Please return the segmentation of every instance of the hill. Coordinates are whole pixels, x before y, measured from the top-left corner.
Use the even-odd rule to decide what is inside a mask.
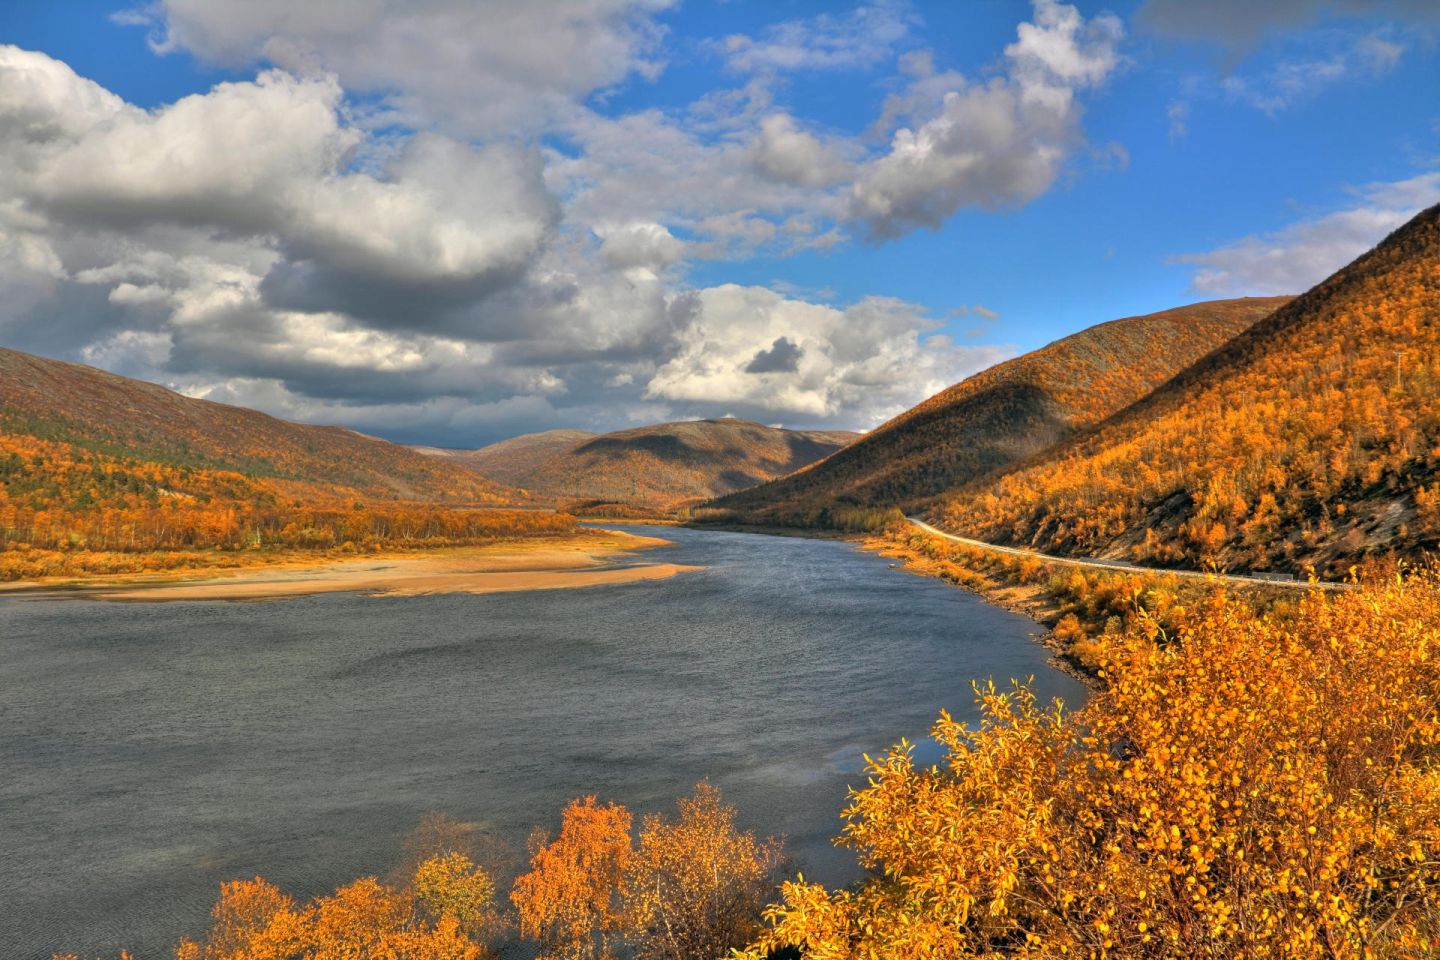
[[[250,409],[186,397],[157,385],[90,368],[0,348],[0,429],[6,434],[34,437],[105,455],[196,470],[225,471],[268,481],[310,496],[361,497],[496,505],[510,500],[510,492],[459,467],[339,426],[315,426],[287,422]]]
[[[1440,212],[1440,205],[1422,212],[1371,251],[1280,309],[1124,411],[1020,469],[961,489],[933,514],[943,526],[981,539],[1027,545],[1050,552],[1107,555],[1152,564],[1301,571],[1308,563],[1333,576],[1370,553],[1418,554],[1440,540]]]
[[[848,517],[867,515],[864,508],[910,506],[986,474],[1019,463],[1123,408],[1288,301],[1283,297],[1212,301],[1099,324],[964,380],[884,424],[832,456],[796,474],[717,501],[718,518],[797,526],[846,526]]]
[[[518,495],[460,466],[342,428],[292,424],[252,410],[184,397],[161,387],[82,366],[0,349],[0,580],[50,575],[218,565],[273,556],[281,549],[358,549],[485,542],[503,536],[570,529],[573,519],[531,511],[475,510],[511,502]]]
[[[568,451],[580,444],[595,437],[595,433],[572,429],[557,429],[514,437],[474,450],[443,451],[454,460],[496,482],[514,486],[523,486],[521,479],[538,465],[551,457]]]
[[[795,470],[830,454],[855,438],[856,434],[836,431],[792,431],[731,418],[659,424],[568,440],[579,431],[557,431],[518,437],[453,459],[537,495],[564,501],[585,501],[663,510],[743,489]],[[527,468],[523,459],[533,455]]]

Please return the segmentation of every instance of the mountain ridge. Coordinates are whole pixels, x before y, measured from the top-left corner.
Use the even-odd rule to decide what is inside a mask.
[[[1375,553],[1417,554],[1440,542],[1440,290],[1440,205],[1421,212],[1365,254],[1128,407],[1013,471],[960,488],[930,515],[945,527],[986,540],[1062,553],[1099,555],[1155,564],[1268,568],[1298,572],[1311,563],[1328,575],[1342,575],[1347,566]]]
[[[1101,323],[994,366],[937,393],[870,432],[828,458],[776,481],[716,500],[717,518],[800,526],[829,526],[837,513],[858,508],[913,507],[953,487],[1020,463],[1127,405],[1284,303],[1287,296],[1209,301]]]
[[[341,498],[361,496],[385,499],[498,504],[514,500],[512,492],[461,468],[342,426],[294,423],[247,408],[179,394],[160,385],[112,373],[93,367],[0,348],[0,422],[8,432],[53,440],[112,455],[204,469],[228,471],[294,486],[308,495],[326,494]]]
[[[851,432],[788,430],[734,418],[713,418],[648,425],[596,435],[578,431],[552,431],[515,437],[481,449],[451,455],[452,459],[481,473],[523,489],[535,495],[565,501],[591,501],[667,510],[753,485],[794,470],[835,451],[858,436]]]

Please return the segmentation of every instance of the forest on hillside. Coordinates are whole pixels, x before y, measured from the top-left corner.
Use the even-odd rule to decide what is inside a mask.
[[[101,452],[93,447],[7,432],[0,434],[0,581],[63,575],[134,572],[231,565],[279,558],[285,551],[350,553],[383,549],[467,545],[511,537],[565,533],[574,529],[573,517],[546,511],[484,508],[464,509],[436,503],[362,498],[355,490],[314,483],[281,482],[234,472]]]
[[[1440,544],[1440,271],[1440,212],[1440,207],[1425,211],[1368,254],[1242,335],[1165,387],[1082,438],[1014,471],[959,491],[936,512],[946,526],[989,541],[1024,544],[1047,552],[1115,555],[1146,564],[1294,570],[1313,564],[1328,575],[1339,575],[1365,555],[1392,550],[1411,556]]]
[[[931,397],[815,465],[759,487],[722,498],[707,506],[710,519],[846,530],[853,527],[855,511],[869,508],[908,507],[952,488],[1021,461],[1123,408],[1289,300],[1272,297],[1206,302],[1152,314],[1103,323],[975,375]]]

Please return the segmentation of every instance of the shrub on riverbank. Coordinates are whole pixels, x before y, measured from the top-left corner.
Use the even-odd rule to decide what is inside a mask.
[[[709,783],[701,782],[690,797],[680,799],[676,816],[645,815],[637,835],[627,808],[588,797],[571,802],[563,812],[560,832],[552,838],[539,830],[532,838],[529,869],[514,881],[510,896],[516,911],[506,916],[494,902],[498,880],[506,879],[509,855],[487,830],[437,813],[428,814],[406,841],[400,866],[386,883],[368,876],[303,905],[261,878],[223,883],[208,932],[200,940],[180,939],[174,960],[488,960],[513,931],[539,945],[541,960],[693,960],[724,957],[759,936],[765,904],[777,895],[782,848],[778,839],[761,840],[735,826],[736,812]],[[80,960],[74,954],[56,955],[54,960]]]
[[[1143,615],[1106,646],[1100,668],[1105,687],[1079,712],[1040,706],[1027,689],[980,688],[983,722],[972,730],[943,715],[933,731],[949,751],[943,767],[916,768],[905,745],[870,764],[870,785],[852,796],[841,842],[857,850],[873,877],[858,888],[836,892],[799,880],[787,884],[770,928],[750,956],[790,944],[810,958],[1052,957],[1409,958],[1440,953],[1440,575],[1434,571],[1340,595],[1311,593],[1293,611],[1257,613],[1249,602],[1219,593],[1177,616],[1169,628]]]

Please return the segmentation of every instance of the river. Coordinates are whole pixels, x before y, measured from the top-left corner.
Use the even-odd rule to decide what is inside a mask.
[[[591,792],[641,812],[668,809],[703,776],[722,788],[746,829],[783,836],[807,876],[834,884],[858,876],[852,855],[831,846],[848,785],[863,783],[861,753],[878,753],[902,737],[921,738],[941,708],[973,718],[971,680],[1034,676],[1040,693],[1080,702],[1081,685],[1048,666],[1032,622],[935,580],[909,575],[843,542],[646,527],[676,542],[645,557],[705,567],[667,581],[529,593],[383,598],[338,594],[259,603],[115,603],[70,599],[0,599],[0,957],[28,960],[68,949],[89,957],[128,945],[139,959],[167,957],[177,935],[200,933],[221,879],[262,875],[301,897],[321,893],[359,875],[384,874],[398,858],[402,838],[431,809],[485,823],[520,849],[533,826],[554,828],[565,801]]]

